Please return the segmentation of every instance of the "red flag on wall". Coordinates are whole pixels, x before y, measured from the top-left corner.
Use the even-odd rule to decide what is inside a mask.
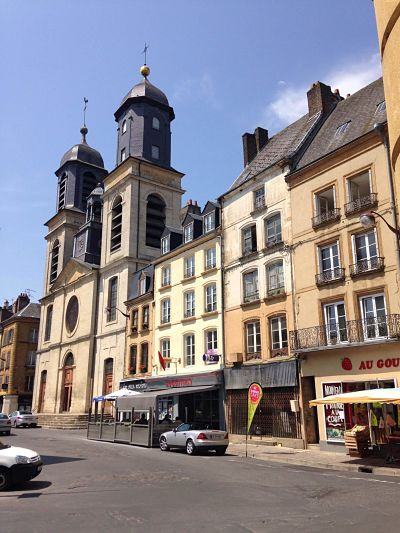
[[[158,355],[160,364],[163,370],[165,370],[166,366],[166,364],[162,355],[160,351],[158,351]]]

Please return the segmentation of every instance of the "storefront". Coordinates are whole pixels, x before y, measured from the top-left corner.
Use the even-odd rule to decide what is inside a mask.
[[[333,350],[329,352],[308,354],[306,360],[302,361],[302,376],[313,376],[315,380],[315,387],[316,397],[324,397],[332,395],[374,389],[390,389],[399,385],[400,375],[400,358],[397,343],[388,345],[385,350],[379,349],[375,346],[369,346],[347,350]],[[320,449],[344,451],[344,432],[356,426],[369,426],[372,445],[386,444],[389,433],[400,430],[400,413],[397,405],[376,403],[359,403],[318,405],[317,409]]]
[[[263,396],[255,415],[250,430],[250,436],[267,437],[273,437],[278,442],[301,446],[301,428],[299,406],[299,394],[297,361],[273,362],[261,365],[244,366],[224,370],[225,384],[227,395],[227,413],[228,431],[233,434],[245,435],[247,428],[247,400],[248,388],[253,381],[259,383],[263,389]]]
[[[187,375],[180,375],[164,377],[158,376],[145,379],[125,379],[120,382],[120,388],[125,387],[131,390],[143,392],[143,397],[156,398],[155,409],[155,425],[167,419],[172,421],[176,420],[201,425],[215,429],[225,429],[224,410],[223,406],[224,398],[223,371],[216,371]]]

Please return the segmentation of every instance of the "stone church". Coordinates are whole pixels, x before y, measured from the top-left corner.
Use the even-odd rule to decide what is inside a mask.
[[[160,238],[165,226],[179,227],[182,191],[181,184],[183,174],[171,167],[171,123],[176,116],[165,94],[148,80],[149,68],[145,65],[141,70],[143,79],[131,89],[123,99],[114,115],[117,123],[117,160],[115,169],[108,173],[99,152],[87,144],[87,127],[81,128],[82,140],[65,153],[55,174],[58,178],[56,212],[46,224],[48,229],[44,289],[44,295],[41,301],[41,322],[34,392],[33,409],[50,420],[63,413],[78,418],[89,411],[93,397],[119,388],[119,382],[123,378],[126,320],[124,303],[128,298],[129,281],[134,273],[160,255]]]

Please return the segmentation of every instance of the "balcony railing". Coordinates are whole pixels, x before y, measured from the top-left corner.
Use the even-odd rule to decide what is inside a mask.
[[[267,290],[267,294],[266,298],[269,299],[270,299],[287,296],[286,295],[285,287],[283,285],[282,287],[278,287],[269,289]]]
[[[257,291],[253,292],[244,294],[243,301],[245,303],[250,303],[259,300],[259,292]]]
[[[261,359],[261,352],[249,352],[245,354],[245,360],[247,361]]]
[[[296,330],[290,332],[290,345],[292,350],[307,350],[335,346],[351,345],[353,343],[365,343],[376,340],[400,340],[400,314],[394,314],[368,318],[363,320],[341,321],[335,324],[327,326],[318,326]]]
[[[365,259],[361,260],[354,264],[350,265],[350,276],[354,277],[358,276],[372,272],[384,270],[384,257],[373,257],[375,258]]]
[[[345,268],[335,267],[334,269],[328,270],[318,274],[317,273],[315,277],[316,281],[316,285],[323,285],[338,281],[345,279]]]
[[[315,228],[332,222],[340,219],[340,208],[335,208],[333,209],[328,211],[324,213],[322,213],[312,218],[312,224],[313,228]]]
[[[361,211],[367,208],[374,207],[377,203],[377,193],[371,193],[369,194],[345,204],[345,214],[348,215]]]
[[[271,356],[272,358],[277,357],[288,356],[288,347],[283,347],[281,348],[271,349]]]

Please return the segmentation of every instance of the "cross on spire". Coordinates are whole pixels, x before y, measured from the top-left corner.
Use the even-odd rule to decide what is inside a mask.
[[[147,50],[149,47],[149,46],[145,41],[145,45],[144,48],[142,52],[143,55],[144,53],[145,59],[144,63],[146,66],[147,62],[146,64],[147,58]]]
[[[84,102],[83,117],[83,126],[86,127],[86,112],[88,100],[85,96],[84,98]]]

